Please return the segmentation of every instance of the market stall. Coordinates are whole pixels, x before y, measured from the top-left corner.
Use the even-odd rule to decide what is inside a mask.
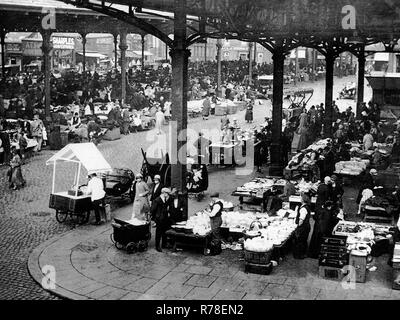
[[[56,210],[56,220],[61,223],[65,221],[68,216],[75,217],[80,224],[86,223],[89,218],[89,214],[92,207],[91,196],[85,193],[85,187],[80,185],[80,179],[82,168],[86,169],[88,174],[95,173],[103,173],[110,172],[112,169],[101,153],[93,143],[83,143],[79,144],[69,144],[59,151],[46,162],[46,165],[53,165],[53,172],[52,189],[49,203],[49,207]],[[56,192],[56,183],[57,163],[66,162],[75,166],[75,171],[72,189]]]
[[[242,207],[244,203],[245,204],[253,204],[261,206],[261,212],[265,212],[267,207],[268,198],[271,194],[271,191],[274,187],[282,191],[286,183],[285,181],[279,177],[273,177],[269,176],[264,178],[257,178],[241,186],[236,188],[232,195],[233,196],[239,197],[239,202]]]

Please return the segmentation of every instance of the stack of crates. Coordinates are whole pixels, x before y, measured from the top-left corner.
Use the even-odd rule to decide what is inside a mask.
[[[348,264],[349,260],[349,256],[347,250],[347,236],[332,236],[328,237],[324,237],[322,241],[319,260],[319,276],[322,278],[327,278],[337,280],[342,280],[344,276],[342,269]]]
[[[393,270],[392,269],[393,277],[392,289],[396,290],[400,290],[400,243],[396,243],[394,248],[392,264]]]

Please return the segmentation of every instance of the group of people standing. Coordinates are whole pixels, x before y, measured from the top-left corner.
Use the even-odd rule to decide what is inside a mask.
[[[299,259],[303,259],[307,257],[314,258],[318,258],[319,256],[322,240],[322,238],[332,235],[333,230],[339,219],[338,216],[342,207],[342,198],[344,191],[337,177],[336,175],[324,177],[324,183],[320,184],[317,191],[317,198],[315,206],[315,213],[313,217],[314,223],[313,231],[309,245],[308,244],[311,228],[311,196],[307,193],[302,193],[301,198],[301,206],[298,208],[295,222],[298,226],[295,233],[295,240],[293,253],[295,258]]]
[[[133,207],[132,218],[136,218],[140,220],[150,221],[151,220],[155,222],[156,226],[156,234],[155,239],[157,251],[161,252],[163,248],[167,248],[167,241],[165,233],[170,227],[174,223],[182,221],[186,219],[185,214],[185,203],[181,195],[175,189],[165,188],[161,182],[161,178],[158,174],[154,176],[154,182],[151,188],[149,186],[143,179],[142,174],[136,174],[136,180],[133,186],[135,194]]]

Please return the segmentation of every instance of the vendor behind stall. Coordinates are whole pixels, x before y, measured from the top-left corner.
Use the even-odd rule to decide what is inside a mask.
[[[91,195],[91,199],[95,214],[96,220],[95,224],[99,225],[100,224],[102,223],[100,213],[100,206],[103,204],[105,195],[104,186],[103,181],[99,178],[97,177],[96,173],[91,173],[88,177],[87,193]]]
[[[210,206],[211,207],[211,211],[209,213],[211,225],[211,231],[214,239],[220,239],[220,227],[222,224],[222,217],[223,205],[221,201],[219,199],[219,193],[217,192],[212,194],[211,193],[211,198],[212,202]]]
[[[297,211],[297,215],[295,221],[296,225],[298,226],[294,234],[294,240],[293,255],[295,259],[302,259],[306,258],[307,252],[307,242],[311,227],[310,226],[310,219],[311,211],[309,206],[310,204],[310,198],[307,194],[303,193],[301,195],[301,205]]]
[[[72,131],[70,132],[74,132],[80,127],[81,123],[81,120],[78,113],[75,113],[71,120],[70,119],[69,128]]]

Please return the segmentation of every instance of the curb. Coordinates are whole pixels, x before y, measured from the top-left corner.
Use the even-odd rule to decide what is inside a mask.
[[[39,259],[44,250],[50,246],[64,237],[80,229],[75,229],[62,234],[56,236],[44,242],[34,249],[31,253],[28,258],[27,264],[27,268],[30,275],[33,279],[43,290],[63,299],[76,300],[93,300],[89,298],[66,289],[56,284],[56,289],[47,289],[43,288],[42,284],[42,280],[45,275],[42,272],[41,267],[39,264]],[[94,233],[97,235],[104,232],[108,229],[109,225],[110,224],[106,224],[100,227],[102,229],[94,229],[99,232]]]

